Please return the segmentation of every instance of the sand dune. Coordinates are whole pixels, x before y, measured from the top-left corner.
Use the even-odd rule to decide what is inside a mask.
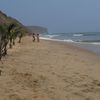
[[[39,43],[35,42],[35,43],[32,42],[32,38],[30,37],[25,37],[22,42],[21,44],[16,44],[16,46],[8,51],[8,56],[5,58],[3,58],[3,63],[4,64],[0,63],[0,70],[2,70],[2,72],[0,78],[0,100],[100,100],[100,56],[98,56],[91,52],[69,45],[71,44],[66,44],[58,42],[40,40],[42,41]]]

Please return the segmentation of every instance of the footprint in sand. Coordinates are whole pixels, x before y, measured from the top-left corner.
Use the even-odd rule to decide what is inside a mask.
[[[68,100],[85,100],[85,96],[81,93],[76,93],[78,92],[74,93],[73,93],[67,96],[68,98]]]
[[[97,86],[100,87],[100,81],[96,80],[92,80],[94,81],[92,83]]]
[[[75,92],[67,96],[68,98],[68,100],[100,100],[100,95],[91,94],[87,94],[80,91],[79,92]]]
[[[9,96],[9,100],[25,100],[21,98],[16,94],[12,94],[10,95]]]

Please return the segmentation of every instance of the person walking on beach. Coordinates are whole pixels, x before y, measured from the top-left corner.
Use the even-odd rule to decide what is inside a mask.
[[[37,40],[38,43],[40,41],[39,37],[39,33],[36,34]]]
[[[33,33],[32,36],[33,38],[33,42],[35,42],[35,33]]]

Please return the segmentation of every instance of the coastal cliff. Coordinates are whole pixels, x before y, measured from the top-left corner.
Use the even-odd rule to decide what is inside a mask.
[[[34,33],[32,32],[41,34],[48,33],[48,29],[44,27],[40,26],[27,26],[27,30],[28,28],[32,33]]]

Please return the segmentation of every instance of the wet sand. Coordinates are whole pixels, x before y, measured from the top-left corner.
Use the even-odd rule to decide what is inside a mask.
[[[67,43],[67,44],[63,43],[50,41],[42,40],[38,43],[37,42],[33,43],[31,37],[26,37],[22,40],[22,44],[16,44],[13,49],[9,49],[7,58],[3,58],[3,63],[4,64],[0,63],[0,70],[2,71],[0,77],[0,100],[100,100],[100,56],[94,55],[96,54],[71,45]]]

